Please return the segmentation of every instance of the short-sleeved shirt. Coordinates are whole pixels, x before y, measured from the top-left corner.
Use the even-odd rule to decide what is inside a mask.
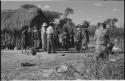
[[[95,34],[96,44],[107,44],[107,43],[109,39],[108,32],[107,34],[107,29],[102,30],[100,29],[96,29]]]
[[[42,27],[41,30],[41,36],[46,34],[46,30],[45,27]]]
[[[54,28],[51,26],[49,26],[46,31],[46,34],[49,35],[54,34]]]

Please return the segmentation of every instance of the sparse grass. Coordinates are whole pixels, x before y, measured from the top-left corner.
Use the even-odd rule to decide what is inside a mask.
[[[95,59],[95,55],[93,52],[85,53],[66,53],[65,56],[61,56],[61,54],[59,53],[55,54],[51,54],[39,53],[31,59],[31,56],[23,55],[19,53],[18,55],[17,52],[13,52],[13,54],[9,53],[6,52],[5,55],[2,51],[1,55],[2,59],[1,60],[1,79],[10,79],[8,80],[16,79],[23,80],[21,79],[36,80],[42,80],[40,79],[47,80],[74,80],[78,79],[91,80],[95,79],[104,80],[104,79],[111,80],[123,80],[124,78],[124,54],[122,53],[117,53],[114,55],[110,55],[110,59],[115,59],[117,60],[113,62],[108,60],[106,61],[101,60],[97,62]],[[58,73],[55,71],[55,67],[59,66],[57,65],[65,65],[68,67],[68,71],[67,71],[63,73]],[[35,66],[23,67],[19,66],[21,65],[19,64],[23,62],[35,63],[36,64]],[[53,69],[53,72],[49,74],[45,74],[49,76],[47,77],[44,77],[43,69],[44,71],[45,69],[49,71],[48,69]],[[117,57],[119,59],[116,59]]]

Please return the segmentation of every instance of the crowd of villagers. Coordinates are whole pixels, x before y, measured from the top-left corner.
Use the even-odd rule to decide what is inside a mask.
[[[71,32],[68,32],[68,29],[64,28],[62,33],[59,33],[59,31],[57,25],[53,23],[44,23],[41,25],[41,29],[38,30],[37,27],[37,25],[32,28],[30,26],[24,27],[26,28],[22,31],[21,32],[21,43],[20,43],[17,45],[21,47],[20,48],[24,50],[31,49],[36,49],[37,53],[42,47],[42,51],[50,53],[55,53],[61,49],[64,49],[68,51],[69,48],[75,48],[77,51],[82,52],[80,51],[88,52],[85,50],[88,50],[89,38],[89,34],[88,30],[89,24],[85,23],[84,23],[83,27],[80,26],[76,27],[76,33],[74,33],[73,28]],[[110,41],[110,38],[108,32],[108,28],[106,24],[104,23],[98,23],[97,25],[98,27],[95,32],[94,39],[96,44],[95,48],[96,48],[97,59],[101,57],[106,58],[107,58],[112,49],[114,44]],[[16,44],[16,42],[10,38],[11,41],[6,44],[6,42],[2,44],[4,45],[2,46],[9,47],[9,46],[14,47]],[[61,35],[61,39],[60,41],[60,37]]]

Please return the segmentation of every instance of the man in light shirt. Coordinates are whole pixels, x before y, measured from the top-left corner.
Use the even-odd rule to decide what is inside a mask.
[[[107,44],[108,46],[109,40],[109,35],[106,28],[106,24],[102,23],[99,24],[99,29],[96,29],[94,38],[96,42],[96,50],[97,58],[96,56],[97,60],[101,57],[102,58],[107,58],[109,54],[108,53]]]
[[[55,52],[54,45],[54,37],[53,39],[54,31],[54,27],[53,29],[54,25],[55,24],[51,23],[50,24],[46,31],[47,37],[47,52],[50,53],[51,53],[50,51],[51,49],[52,53],[56,53]]]
[[[41,28],[41,33],[42,45],[42,49],[45,51],[47,51],[47,43],[46,30],[47,24],[45,23],[44,22]]]

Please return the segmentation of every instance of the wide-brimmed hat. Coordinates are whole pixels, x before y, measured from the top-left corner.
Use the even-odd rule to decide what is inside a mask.
[[[44,22],[42,26],[47,26],[46,22],[45,24]]]

